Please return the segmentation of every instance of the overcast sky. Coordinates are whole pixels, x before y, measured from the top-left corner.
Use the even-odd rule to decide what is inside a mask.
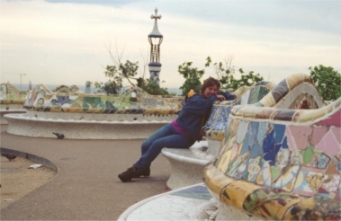
[[[180,87],[184,81],[177,71],[179,65],[186,61],[193,61],[193,66],[203,70],[206,57],[210,55],[213,61],[223,61],[233,57],[232,62],[236,69],[242,68],[246,72],[253,71],[262,75],[265,80],[277,82],[294,73],[309,73],[308,67],[320,65],[331,66],[341,73],[341,5],[340,0],[334,1],[323,0],[317,1],[280,1],[222,0],[218,1],[208,0],[162,0],[148,1],[144,0],[100,1],[91,0],[75,1],[36,0],[32,1],[0,0],[1,82],[20,83],[20,74],[26,74],[22,79],[23,84],[47,84],[85,85],[85,81],[107,81],[104,74],[105,66],[113,64],[108,52],[109,47],[114,52],[123,52],[123,60],[138,61],[140,65],[139,77],[143,72],[143,64],[148,63],[150,46],[147,37],[153,28],[154,22],[150,17],[156,7],[162,16],[158,23],[159,29],[164,38],[161,47],[161,57],[162,69],[160,75],[163,87]],[[206,68],[205,78],[209,76],[216,77],[213,68]]]

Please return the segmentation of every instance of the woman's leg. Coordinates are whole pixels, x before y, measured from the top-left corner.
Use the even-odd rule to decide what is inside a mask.
[[[175,132],[174,134],[162,137],[159,138],[154,140],[146,152],[144,152],[140,159],[134,164],[134,167],[138,169],[144,169],[150,165],[153,160],[158,156],[161,151],[163,147],[178,148],[187,148],[191,146],[194,142],[193,140],[190,140],[186,137]]]
[[[144,141],[141,146],[141,156],[147,151],[154,141],[162,137],[164,137],[173,134],[172,126],[171,124],[167,124],[155,132]]]
[[[145,170],[148,170],[150,166],[152,161],[157,157],[163,147],[183,148],[187,148],[191,146],[195,141],[190,140],[182,135],[178,134],[171,124],[168,124],[163,127],[157,131],[152,135],[145,141],[143,143],[141,147],[142,156],[135,164],[126,171],[118,175],[122,182],[126,182],[131,180],[132,178],[142,176],[140,175],[148,176],[149,173],[144,174]]]

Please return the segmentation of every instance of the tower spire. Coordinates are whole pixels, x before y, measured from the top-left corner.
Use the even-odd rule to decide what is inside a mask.
[[[148,35],[148,39],[151,46],[150,59],[149,67],[150,75],[150,79],[158,84],[160,80],[159,78],[159,74],[161,70],[160,55],[160,44],[162,43],[163,37],[158,28],[158,24],[156,20],[161,19],[161,15],[157,15],[158,10],[156,7],[155,11],[155,15],[151,15],[151,19],[154,19],[154,26],[152,32]]]

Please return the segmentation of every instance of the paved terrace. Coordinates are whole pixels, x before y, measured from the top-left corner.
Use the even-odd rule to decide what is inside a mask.
[[[123,211],[135,203],[149,197],[165,192],[166,182],[170,174],[170,167],[168,161],[161,155],[153,162],[151,173],[151,177],[136,179],[132,182],[127,183],[123,183],[118,179],[117,175],[138,159],[140,152],[140,145],[143,140],[76,140],[44,138],[35,138],[11,135],[6,132],[7,126],[2,125],[0,137],[1,147],[32,154],[48,159],[54,163],[58,168],[58,173],[52,180],[1,210],[1,220],[112,220],[116,220]]]

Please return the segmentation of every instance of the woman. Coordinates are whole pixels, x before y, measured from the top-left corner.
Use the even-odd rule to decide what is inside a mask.
[[[137,178],[141,176],[150,176],[150,167],[152,162],[160,153],[163,147],[176,148],[188,148],[197,140],[201,140],[201,129],[213,104],[217,100],[232,100],[237,97],[233,94],[218,92],[220,87],[220,82],[212,77],[205,80],[199,93],[192,90],[189,92],[186,98],[186,102],[179,114],[178,118],[169,124],[166,125],[157,131],[143,142],[141,149],[141,157],[133,166],[127,169],[127,171],[120,173],[118,176],[123,183],[129,181],[133,178]]]

